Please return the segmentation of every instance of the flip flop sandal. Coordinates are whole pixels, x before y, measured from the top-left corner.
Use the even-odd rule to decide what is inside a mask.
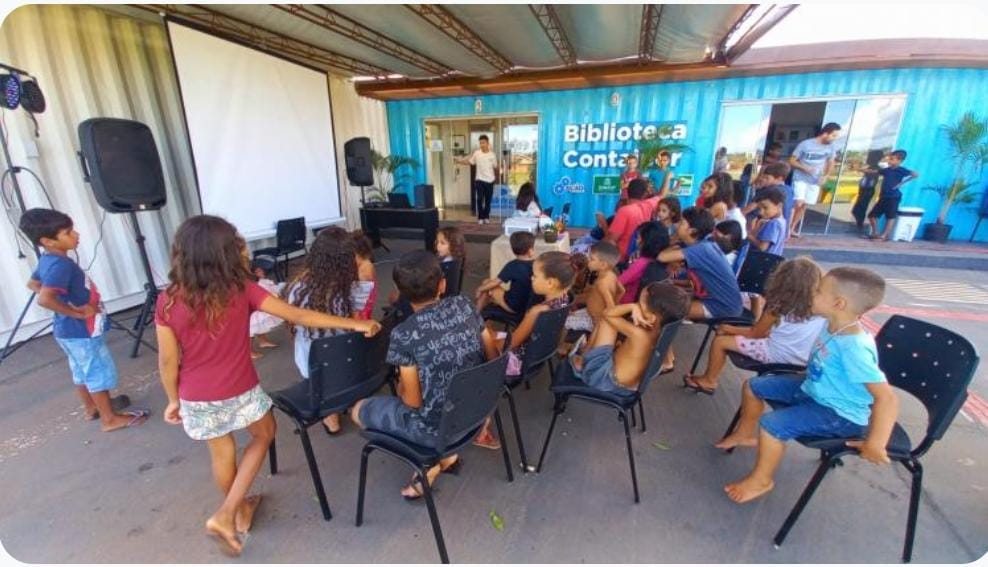
[[[120,415],[131,416],[131,418],[127,424],[127,425],[120,429],[128,428],[137,425],[150,416],[150,410],[144,409],[139,409],[135,410],[128,410]]]
[[[490,442],[481,442],[475,439],[473,442],[473,445],[483,448],[493,450],[500,450],[501,446],[499,441],[495,439],[494,441]]]
[[[698,393],[701,393],[706,395],[713,396],[715,392],[715,389],[707,388],[694,383],[689,382],[689,375],[683,375],[683,387]]]
[[[420,482],[416,481],[406,487],[406,488],[410,488],[415,492],[415,496],[410,496],[402,493],[403,498],[407,501],[414,501],[419,499],[424,496],[422,487]]]
[[[663,375],[671,373],[675,371],[675,366],[674,364],[668,367],[661,367],[659,375]]]

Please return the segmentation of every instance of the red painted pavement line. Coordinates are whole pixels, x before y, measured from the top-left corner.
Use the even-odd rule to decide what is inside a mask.
[[[878,331],[879,331],[881,326],[875,321],[866,315],[861,317],[860,322],[867,332],[873,335],[877,335]]]
[[[966,413],[984,426],[988,427],[988,403],[976,393],[969,390],[967,399],[961,410]]]
[[[934,309],[905,307],[895,307],[887,305],[880,305],[871,311],[876,313],[899,314],[918,317],[930,317],[983,322],[988,322],[988,313],[983,313],[963,312]]]

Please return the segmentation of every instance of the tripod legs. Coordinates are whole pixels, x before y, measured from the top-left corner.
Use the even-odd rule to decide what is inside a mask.
[[[139,315],[135,322],[134,329],[135,333],[134,342],[130,356],[132,358],[136,358],[141,344],[147,344],[142,337],[147,326],[153,322],[154,316],[154,311],[158,293],[156,287],[150,284],[145,284],[146,294],[146,298]],[[154,350],[155,350],[151,345],[147,345]]]

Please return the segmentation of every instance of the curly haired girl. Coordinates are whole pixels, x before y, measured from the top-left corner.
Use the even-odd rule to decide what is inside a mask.
[[[302,270],[285,288],[283,295],[290,304],[339,317],[366,318],[359,314],[358,266],[356,258],[356,239],[340,227],[330,227],[320,231],[305,258]],[[295,363],[303,378],[309,378],[308,362],[312,340],[337,333],[338,329],[315,329],[299,325],[294,328],[295,344]],[[324,430],[331,435],[338,433],[340,429],[339,414],[333,414],[323,419]],[[368,301],[366,295],[362,299]]]
[[[741,327],[730,325],[718,326],[716,339],[712,343],[707,368],[703,375],[695,376],[687,374],[683,380],[686,387],[705,394],[713,394],[716,388],[729,351],[736,352],[763,363],[806,365],[814,339],[826,325],[826,319],[812,315],[813,296],[823,275],[818,265],[808,258],[800,257],[781,263],[769,278],[765,290],[766,305],[763,313],[753,327]]]
[[[176,231],[171,250],[170,284],[158,298],[155,315],[161,380],[169,401],[162,417],[169,424],[182,425],[190,438],[207,441],[212,462],[212,472],[224,498],[222,505],[205,523],[207,534],[215,538],[224,554],[236,556],[242,551],[241,535],[249,531],[260,496],[246,497],[275,434],[275,422],[271,414],[271,400],[261,388],[250,355],[249,318],[253,311],[263,311],[290,322],[313,328],[344,328],[373,336],[381,327],[376,322],[347,319],[294,307],[260,287],[250,275],[246,244],[233,225],[220,217],[201,215],[188,218]],[[238,464],[234,431],[246,429],[251,437]]]

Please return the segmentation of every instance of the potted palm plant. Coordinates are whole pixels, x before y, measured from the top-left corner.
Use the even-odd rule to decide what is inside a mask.
[[[927,224],[924,231],[924,239],[943,243],[947,240],[953,227],[945,222],[951,207],[956,204],[972,204],[976,199],[974,188],[981,181],[988,158],[988,120],[978,117],[972,112],[967,112],[955,123],[942,125],[940,129],[947,138],[951,151],[951,157],[954,163],[953,179],[948,183],[925,186],[924,190],[932,191],[940,195],[941,203],[936,222]]]
[[[374,172],[375,186],[367,190],[367,196],[369,201],[387,201],[389,193],[396,188],[409,182],[413,176],[411,170],[417,169],[419,165],[418,161],[410,157],[395,154],[384,156],[372,148],[371,153],[371,164]]]

